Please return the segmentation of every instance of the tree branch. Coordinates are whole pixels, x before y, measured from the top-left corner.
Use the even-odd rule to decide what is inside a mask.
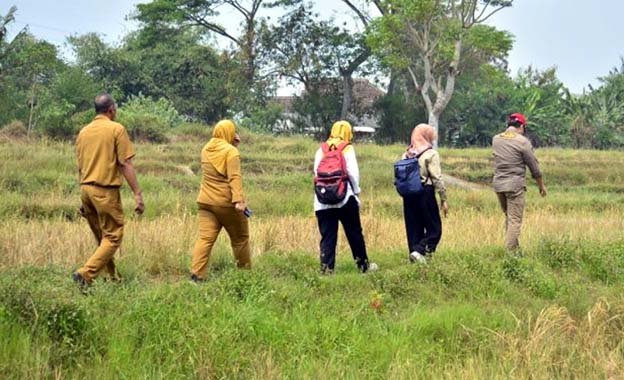
[[[356,13],[356,14],[360,19],[364,25],[364,26],[368,26],[369,22],[370,22],[370,18],[368,17],[362,12],[349,0],[342,0],[350,9]]]
[[[248,21],[251,17],[251,12],[246,9],[236,0],[225,0],[225,2],[234,8],[245,17]]]
[[[187,20],[195,23],[199,26],[201,26],[209,30],[229,39],[233,42],[240,47],[242,43],[238,39],[229,34],[225,29],[217,24],[208,21],[204,18],[197,17],[192,14],[186,11],[184,15]]]
[[[361,65],[370,57],[371,53],[370,49],[366,46],[365,50],[360,53],[354,60],[350,62],[346,69],[342,69],[342,68],[339,69],[342,75],[350,75]]]

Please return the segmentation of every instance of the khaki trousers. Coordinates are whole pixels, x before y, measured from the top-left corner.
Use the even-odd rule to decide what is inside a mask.
[[[249,227],[247,218],[239,211],[232,207],[222,207],[199,204],[199,237],[196,242],[192,254],[191,273],[200,279],[204,280],[212,249],[214,244],[223,226],[230,237],[232,249],[238,268],[251,268],[251,260],[249,238]]]
[[[120,196],[119,188],[108,188],[91,185],[81,185],[81,199],[84,210],[84,215],[98,243],[98,247],[82,268],[78,269],[78,273],[90,284],[103,268],[113,279],[117,279],[116,269],[113,257],[115,252],[121,243],[123,235],[124,216]]]
[[[505,239],[505,248],[509,250],[515,250],[519,248],[519,239],[523,218],[523,213],[525,206],[525,190],[523,187],[521,190],[514,192],[500,192],[496,193],[502,209],[505,214],[505,228],[506,232]]]

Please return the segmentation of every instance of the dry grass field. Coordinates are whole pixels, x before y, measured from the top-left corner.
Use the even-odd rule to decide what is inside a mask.
[[[127,216],[124,243],[116,258],[124,281],[120,284],[98,281],[87,298],[78,293],[68,275],[92,253],[94,241],[85,222],[78,215],[78,190],[72,144],[37,140],[0,140],[0,309],[0,377],[10,379],[86,378],[101,379],[214,379],[227,378],[272,379],[459,379],[624,379],[624,299],[621,292],[624,279],[624,153],[543,149],[537,151],[550,194],[543,199],[529,180],[527,211],[521,239],[523,256],[510,256],[502,250],[504,220],[488,184],[492,172],[489,149],[441,150],[443,172],[473,184],[470,188],[449,186],[450,216],[443,220],[443,238],[436,256],[425,266],[408,265],[401,202],[392,185],[392,163],[401,154],[402,146],[355,145],[362,178],[362,218],[369,257],[380,265],[380,272],[360,276],[354,267],[345,238],[340,239],[336,276],[318,276],[318,233],[312,206],[311,172],[316,142],[301,137],[282,138],[245,133],[241,147],[245,190],[254,213],[251,222],[254,269],[248,273],[234,269],[227,238],[223,233],[213,253],[209,282],[197,287],[187,282],[190,253],[197,230],[195,199],[199,182],[199,153],[204,141],[186,136],[162,145],[139,144],[135,163],[148,210],[142,217],[131,216],[132,200],[129,188],[122,191]]]

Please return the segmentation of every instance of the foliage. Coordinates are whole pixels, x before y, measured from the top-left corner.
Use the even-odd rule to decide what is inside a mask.
[[[415,92],[420,95],[426,107],[429,122],[437,131],[440,117],[450,102],[455,90],[456,77],[471,66],[464,62],[476,62],[476,67],[481,64],[503,60],[512,46],[512,40],[509,33],[481,24],[500,9],[511,5],[511,1],[482,2],[477,0],[455,0],[443,2],[430,0],[391,0],[383,3],[383,16],[372,22],[368,35],[368,41],[374,52],[391,67],[409,71]]]
[[[13,6],[0,19],[0,126],[18,120],[26,126],[28,134],[70,140],[80,128],[92,120],[92,100],[98,92],[107,91],[119,102],[123,121],[140,129],[133,133],[138,138],[165,142],[165,135],[183,120],[211,124],[223,118],[233,118],[252,130],[323,135],[337,118],[356,119],[371,112],[353,99],[349,88],[354,75],[365,77],[390,77],[386,98],[380,100],[374,111],[380,123],[377,140],[387,142],[404,141],[414,125],[427,120],[439,124],[439,143],[451,147],[489,146],[492,135],[502,130],[507,114],[520,111],[528,117],[529,136],[535,145],[606,149],[624,147],[624,70],[617,66],[600,79],[600,86],[574,95],[559,80],[555,69],[537,70],[529,66],[510,76],[505,62],[513,41],[509,34],[482,23],[489,13],[511,5],[511,1],[458,0],[443,2],[429,0],[369,2],[343,1],[364,29],[356,32],[318,14],[314,4],[296,0],[265,2],[161,0],[139,5],[135,16],[141,26],[113,47],[96,34],[76,35],[67,40],[77,56],[75,62],[67,62],[54,45],[36,38],[25,29],[10,41],[6,33],[19,11]],[[273,98],[280,80],[304,86],[288,116],[281,112]],[[231,8],[246,28],[238,33],[218,26],[219,13]],[[429,53],[424,56],[414,37],[432,38]],[[131,109],[139,97],[166,103]],[[259,14],[265,6],[279,11],[275,23]],[[223,48],[212,39],[216,34],[233,42],[234,46]],[[369,10],[379,11],[381,17],[371,17]],[[286,127],[278,127],[287,117],[290,121]],[[474,10],[484,10],[480,17]]]
[[[141,94],[132,97],[120,107],[119,111],[120,115],[133,115],[150,116],[157,120],[167,128],[174,128],[179,126],[183,121],[181,117],[170,101],[165,98],[159,98],[158,100],[154,100]]]
[[[278,121],[282,116],[284,110],[282,106],[276,103],[270,102],[264,107],[258,108],[252,111],[252,112],[248,117],[244,117],[238,121],[238,125],[252,131],[256,131],[273,132]]]
[[[327,136],[333,123],[337,120],[339,120],[341,108],[341,86],[339,80],[328,80],[316,81],[310,84],[310,90],[305,92],[300,96],[296,98],[293,104],[293,110],[297,113],[298,117],[294,120],[297,132],[308,134],[313,133],[316,137]]]
[[[390,143],[399,141],[409,146],[409,137],[414,126],[418,124],[425,119],[425,114],[424,109],[418,109],[414,107],[415,102],[410,99],[406,99],[403,94],[392,94],[379,99],[375,106],[377,110],[381,115],[381,128],[375,133],[375,140],[380,143]]]

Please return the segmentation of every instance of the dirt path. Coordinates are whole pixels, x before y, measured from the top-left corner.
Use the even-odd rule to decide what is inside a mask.
[[[487,186],[471,182],[455,177],[448,175],[444,175],[443,178],[445,184],[452,186],[474,191],[480,191],[487,190],[490,188]]]

